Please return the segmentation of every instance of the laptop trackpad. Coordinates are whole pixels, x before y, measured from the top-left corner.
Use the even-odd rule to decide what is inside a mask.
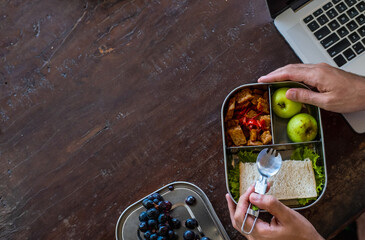
[[[292,47],[300,59],[305,63],[313,63],[328,62],[328,61],[321,51],[316,45],[313,41],[317,41],[309,36],[308,37],[308,32],[298,23],[295,25],[287,31],[289,38],[288,40],[290,45],[296,45],[296,47]]]

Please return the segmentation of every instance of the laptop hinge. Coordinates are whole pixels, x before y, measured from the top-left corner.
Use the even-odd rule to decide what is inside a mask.
[[[292,1],[290,4],[290,6],[294,12],[298,10],[302,7],[307,3],[311,1],[312,0],[300,0],[296,1]]]

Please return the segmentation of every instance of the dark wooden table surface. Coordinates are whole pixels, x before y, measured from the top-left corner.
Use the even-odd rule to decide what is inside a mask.
[[[231,226],[224,196],[226,192],[224,172],[220,115],[221,105],[226,95],[234,88],[245,83],[255,82],[258,77],[286,64],[300,62],[275,28],[263,0],[176,1],[158,0],[84,1],[39,0],[33,1],[18,0],[14,1],[0,0],[0,239],[113,239],[116,222],[120,214],[128,205],[168,183],[178,180],[191,182],[204,189],[231,239],[243,239]],[[300,212],[309,219],[324,237],[328,237],[364,210],[365,135],[355,134],[341,115],[323,111],[324,138],[326,147],[328,178],[328,189],[319,204]]]

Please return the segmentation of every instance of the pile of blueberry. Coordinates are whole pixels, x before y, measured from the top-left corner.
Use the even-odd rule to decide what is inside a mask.
[[[143,233],[145,240],[174,240],[178,239],[178,235],[174,230],[181,227],[181,223],[179,219],[174,218],[170,215],[170,211],[172,207],[172,203],[169,201],[165,201],[162,196],[158,193],[154,193],[142,201],[142,205],[145,207],[146,211],[143,211],[139,216],[140,223],[139,224],[139,231]],[[201,237],[193,231],[191,231],[197,227],[198,227],[198,223],[196,219],[192,218],[185,221],[185,227],[192,230],[185,231],[183,235],[184,240],[211,240],[206,237]],[[193,196],[188,196],[185,201],[187,205],[193,205],[196,200]]]
[[[172,240],[177,239],[177,235],[173,229],[177,229],[181,226],[181,222],[177,219],[172,217],[169,213],[172,206],[171,202],[164,200],[161,195],[157,193],[154,193],[142,201],[142,205],[147,209],[139,215],[140,224],[139,222],[139,230],[144,233],[144,238],[148,240]]]

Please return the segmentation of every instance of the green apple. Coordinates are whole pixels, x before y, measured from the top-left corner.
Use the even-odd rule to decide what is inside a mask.
[[[291,118],[288,123],[287,128],[287,134],[290,139],[294,142],[302,142],[311,141],[315,139],[317,135],[318,131],[318,127],[317,122],[314,117],[306,113],[300,113]]]
[[[276,115],[282,118],[289,118],[293,116],[301,111],[302,105],[301,103],[290,100],[286,98],[286,93],[289,88],[280,88],[275,91],[272,97],[272,101],[273,109]]]

